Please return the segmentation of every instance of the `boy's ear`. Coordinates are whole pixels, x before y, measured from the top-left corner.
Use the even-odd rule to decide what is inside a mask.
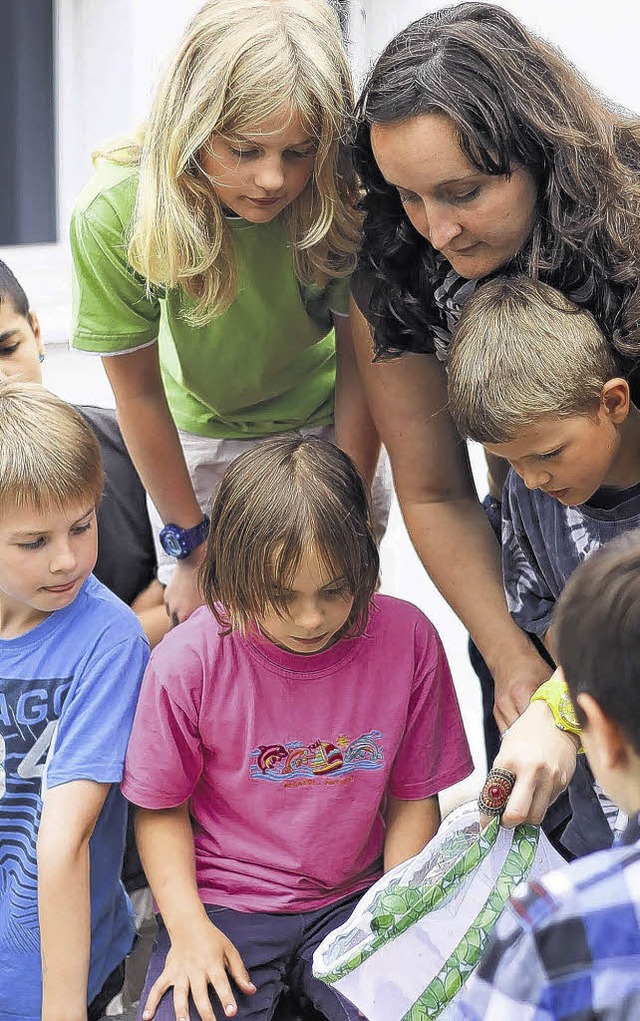
[[[42,338],[41,329],[38,317],[35,311],[29,308],[28,318],[38,346],[39,352],[44,354],[44,344]]]
[[[615,377],[605,382],[602,391],[602,400],[610,420],[616,425],[621,425],[626,419],[629,413],[631,400],[629,386],[628,382],[621,377]]]
[[[628,741],[618,724],[606,716],[599,704],[592,696],[586,693],[579,693],[576,700],[586,717],[586,724],[583,729],[588,732],[590,749],[594,752],[593,757],[599,760],[592,763],[595,773],[599,764],[610,770],[620,769],[628,764]]]

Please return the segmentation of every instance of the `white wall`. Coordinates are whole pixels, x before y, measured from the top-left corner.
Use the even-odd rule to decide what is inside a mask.
[[[640,38],[640,4],[635,0],[593,0],[589,3],[579,0],[502,0],[501,6],[512,12],[530,28],[561,48],[564,52],[602,92],[631,109],[640,111],[640,76],[638,72],[638,42]],[[353,7],[363,12],[364,18],[352,15],[354,30],[361,24],[362,38],[358,46],[359,59],[369,62],[399,30],[417,18],[446,4],[425,0],[354,0]]]
[[[69,216],[76,194],[90,173],[90,152],[104,140],[133,130],[145,117],[158,71],[201,0],[56,0],[57,42],[56,66],[57,84],[59,219],[61,241],[65,241]],[[503,5],[535,30],[557,44],[603,92],[632,109],[640,110],[640,76],[637,71],[640,30],[640,5],[634,0],[610,0],[588,4],[581,0],[504,0]],[[423,0],[351,0],[350,47],[358,82],[369,63],[397,31],[427,11],[436,9],[442,4]]]
[[[132,132],[146,117],[155,80],[162,65],[189,19],[201,4],[201,0],[55,0],[57,49],[56,58],[58,162],[58,221],[60,225],[60,241],[65,242],[69,218],[76,195],[91,173],[90,153],[106,140]]]

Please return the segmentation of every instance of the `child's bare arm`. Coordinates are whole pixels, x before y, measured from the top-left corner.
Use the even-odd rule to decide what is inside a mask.
[[[349,316],[336,316],[334,322],[336,343],[335,439],[338,446],[349,454],[369,487],[371,487],[380,453],[380,440],[368,407],[367,400],[354,351]]]
[[[42,1021],[86,1021],[91,932],[89,870],[89,841],[111,785],[85,780],[79,780],[48,789],[45,795],[37,843],[38,877],[38,895],[43,981]]]
[[[138,618],[152,650],[156,647],[170,628],[171,624],[164,602],[164,587],[155,579],[133,601],[131,608]]]
[[[208,983],[213,986],[227,1016],[235,1015],[237,1008],[228,975],[232,977],[244,994],[252,994],[255,990],[238,952],[226,936],[210,922],[199,896],[196,882],[193,837],[188,807],[186,803],[176,808],[161,810],[138,809],[136,816],[136,838],[141,859],[171,941],[171,946],[163,971],[150,991],[143,1013],[145,1019],[153,1017],[159,1002],[167,989],[173,987],[174,1010],[177,1018],[189,1017],[188,998],[190,992],[202,1021],[214,1021],[215,1017],[208,993]]]
[[[151,345],[128,353],[102,359],[105,370],[116,399],[117,416],[128,451],[144,485],[165,522],[172,522],[188,528],[201,522],[202,513],[195,495],[174,422],[168,406],[160,372],[157,346]],[[165,592],[165,603],[178,622],[186,618],[202,602],[197,585],[197,570],[204,552],[201,545],[184,559],[177,562],[176,570]]]
[[[386,829],[384,847],[384,871],[386,872],[419,852],[437,831],[441,819],[437,795],[420,800],[403,800],[393,797],[389,798],[386,814]]]

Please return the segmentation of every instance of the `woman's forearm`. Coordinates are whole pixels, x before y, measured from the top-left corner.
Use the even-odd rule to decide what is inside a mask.
[[[466,446],[458,434],[448,411],[447,377],[443,367],[434,356],[409,355],[379,362],[372,362],[372,343],[368,324],[352,300],[351,315],[352,343],[372,417],[390,458],[398,500],[415,549],[437,587],[467,627],[489,662],[494,661],[496,646],[518,641],[525,648],[527,643],[509,617],[503,590],[499,548],[476,494]]]
[[[465,442],[460,439],[448,410],[447,378],[444,368],[433,355],[410,354],[389,361],[372,362],[371,338],[367,322],[352,301],[351,316],[354,347],[372,416],[390,458],[398,499],[415,548],[431,578],[467,628],[486,659],[496,682],[496,716],[503,727],[510,723],[526,708],[531,693],[551,672],[524,633],[511,620],[504,596],[499,548],[476,495]]]
[[[519,629],[509,615],[503,589],[499,548],[479,502],[470,500],[416,503],[406,500],[403,506],[405,521],[415,547],[433,582],[465,625],[486,661],[495,681],[496,714],[501,728],[510,725],[527,706],[530,695],[551,674],[551,669],[537,652],[526,634]]]
[[[405,500],[398,493],[407,528],[416,551],[434,583],[464,624],[490,666],[495,657],[496,644],[517,640],[521,634],[523,647],[529,642],[512,620],[508,612],[503,588],[499,547],[487,521],[480,503],[475,499],[426,502],[415,502],[410,499]]]

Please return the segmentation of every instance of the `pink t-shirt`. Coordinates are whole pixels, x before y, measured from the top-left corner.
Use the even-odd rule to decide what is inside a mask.
[[[384,827],[381,810],[386,794],[409,800],[425,799],[471,773],[472,763],[446,658],[437,633],[425,616],[411,604],[386,596],[375,597],[365,635],[340,641],[320,654],[300,655],[283,650],[261,637],[232,633],[223,638],[211,612],[204,606],[165,638],[153,654],[145,675],[127,755],[123,793],[135,804],[152,810],[175,807],[189,800],[194,829],[198,890],[203,901],[241,910],[283,913],[316,909],[370,886],[381,874]]]

